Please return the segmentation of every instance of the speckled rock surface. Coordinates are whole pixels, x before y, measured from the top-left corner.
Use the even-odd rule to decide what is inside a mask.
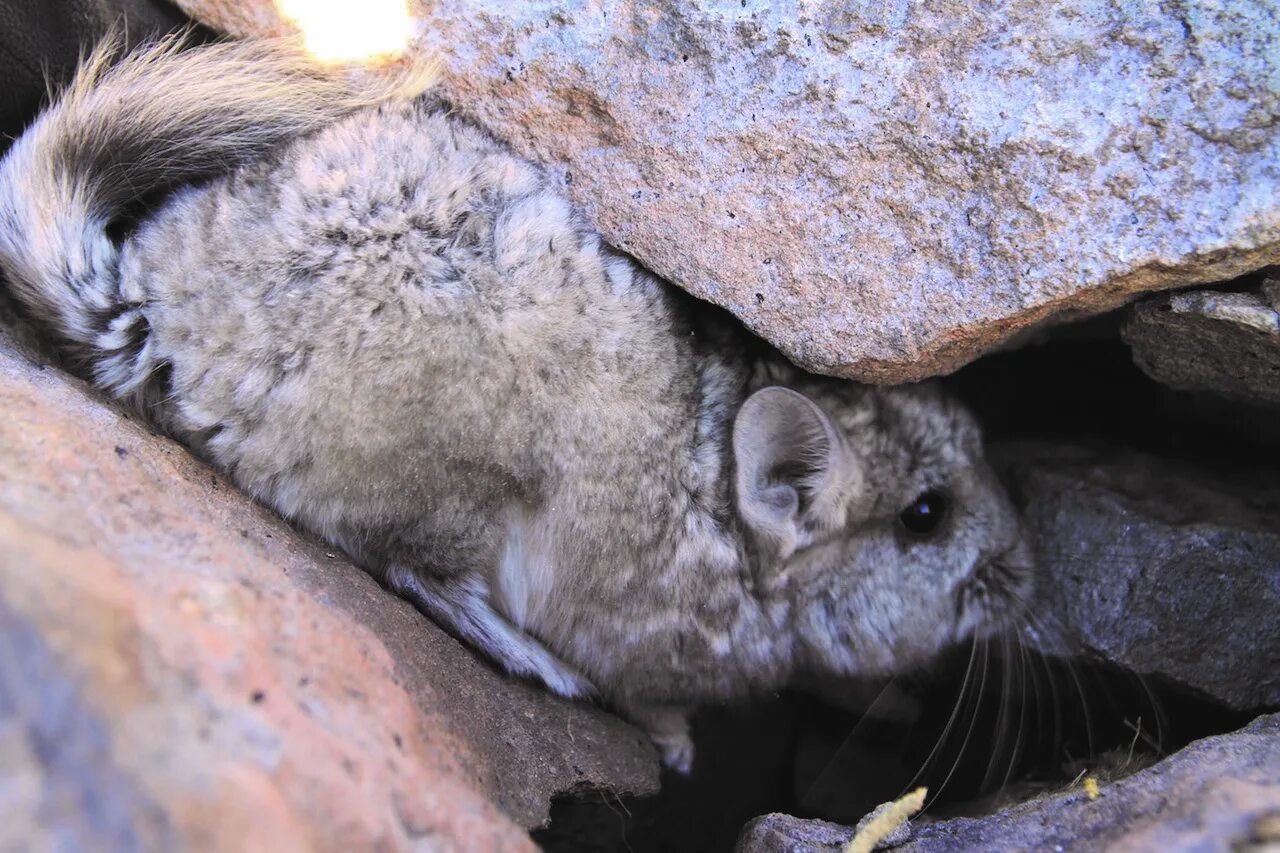
[[[1124,338],[1131,345],[1137,365],[1155,380],[1180,390],[1207,391],[1242,401],[1280,407],[1280,280],[1273,279],[1256,292],[1227,293],[1196,291],[1152,298],[1138,303],[1124,329]]]
[[[1280,838],[1280,716],[1261,717],[1241,731],[1195,742],[1164,761],[1116,782],[1101,785],[1097,800],[1091,800],[1079,784],[1061,793],[1044,796],[981,818],[961,818],[932,823],[919,822],[907,843],[892,848],[895,853],[922,853],[940,851],[1077,850],[1102,851],[1237,850],[1273,850]],[[828,823],[771,814],[748,825],[737,847],[738,853],[793,853],[840,850],[853,830]]]
[[[605,237],[668,279],[729,309],[807,368],[882,383],[947,372],[1045,318],[1106,310],[1143,291],[1227,278],[1280,260],[1280,9],[1267,0],[1233,2],[1045,4],[1031,0],[1004,0],[978,7],[960,1],[807,3],[731,0],[510,3],[505,0],[419,1],[424,49],[444,57],[446,94],[457,106],[550,172]],[[178,0],[200,20],[237,33],[271,31],[270,0]]]
[[[532,850],[524,829],[543,821],[552,794],[582,783],[641,793],[657,788],[657,758],[643,735],[610,715],[503,677],[355,567],[298,534],[175,444],[145,432],[52,367],[38,368],[16,354],[11,335],[0,335],[0,639],[0,815],[0,849],[417,849]]]
[[[1036,612],[1049,640],[1047,651],[1063,651],[1058,631],[1084,654],[1209,695],[1234,708],[1246,711],[1280,706],[1280,489],[1276,488],[1275,460],[1262,459],[1248,478],[1239,472],[1231,479],[1171,461],[1120,450],[1096,450],[1045,444],[1002,448],[1000,456],[1031,531],[1042,578]]]

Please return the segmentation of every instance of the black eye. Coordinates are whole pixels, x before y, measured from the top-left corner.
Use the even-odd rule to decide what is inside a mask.
[[[950,505],[948,497],[940,491],[930,490],[920,495],[905,509],[899,515],[900,522],[907,531],[919,535],[932,534],[946,518]]]

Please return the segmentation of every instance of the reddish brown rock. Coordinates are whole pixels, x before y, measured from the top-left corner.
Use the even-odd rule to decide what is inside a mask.
[[[52,367],[38,368],[24,359],[0,336],[0,640],[0,815],[0,848],[153,849],[532,849],[524,829],[544,821],[552,794],[582,783],[638,792],[656,788],[657,760],[642,735],[613,716],[505,678],[349,563],[300,535],[175,444],[147,433]]]

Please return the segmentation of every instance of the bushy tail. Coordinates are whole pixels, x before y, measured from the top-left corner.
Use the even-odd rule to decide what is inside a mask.
[[[107,367],[112,355],[134,338],[141,315],[120,290],[117,264],[119,251],[106,230],[131,206],[165,188],[217,173],[259,156],[281,142],[317,129],[356,109],[393,97],[417,95],[430,83],[431,69],[419,65],[390,74],[354,73],[320,66],[305,59],[295,47],[279,41],[241,41],[186,48],[183,36],[165,39],[120,58],[120,39],[109,39],[84,61],[71,84],[15,143],[0,164],[0,268],[13,294],[103,385],[124,396],[140,378]]]

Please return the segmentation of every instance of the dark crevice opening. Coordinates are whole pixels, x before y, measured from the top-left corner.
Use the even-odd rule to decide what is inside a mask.
[[[531,834],[545,851],[729,851],[747,821],[771,811],[853,825],[877,805],[922,784],[931,790],[927,819],[982,815],[1033,797],[1081,785],[1086,773],[1105,783],[1137,772],[1196,739],[1239,729],[1257,714],[1232,710],[1217,702],[1104,665],[1049,658],[1003,660],[993,647],[982,689],[975,674],[967,690],[962,687],[969,654],[968,648],[956,650],[927,671],[896,679],[870,712],[845,710],[803,693],[788,693],[735,708],[706,708],[695,717],[694,734],[699,757],[690,777],[664,772],[661,791],[652,797],[627,797],[600,790],[575,791],[552,802],[550,825]]]

